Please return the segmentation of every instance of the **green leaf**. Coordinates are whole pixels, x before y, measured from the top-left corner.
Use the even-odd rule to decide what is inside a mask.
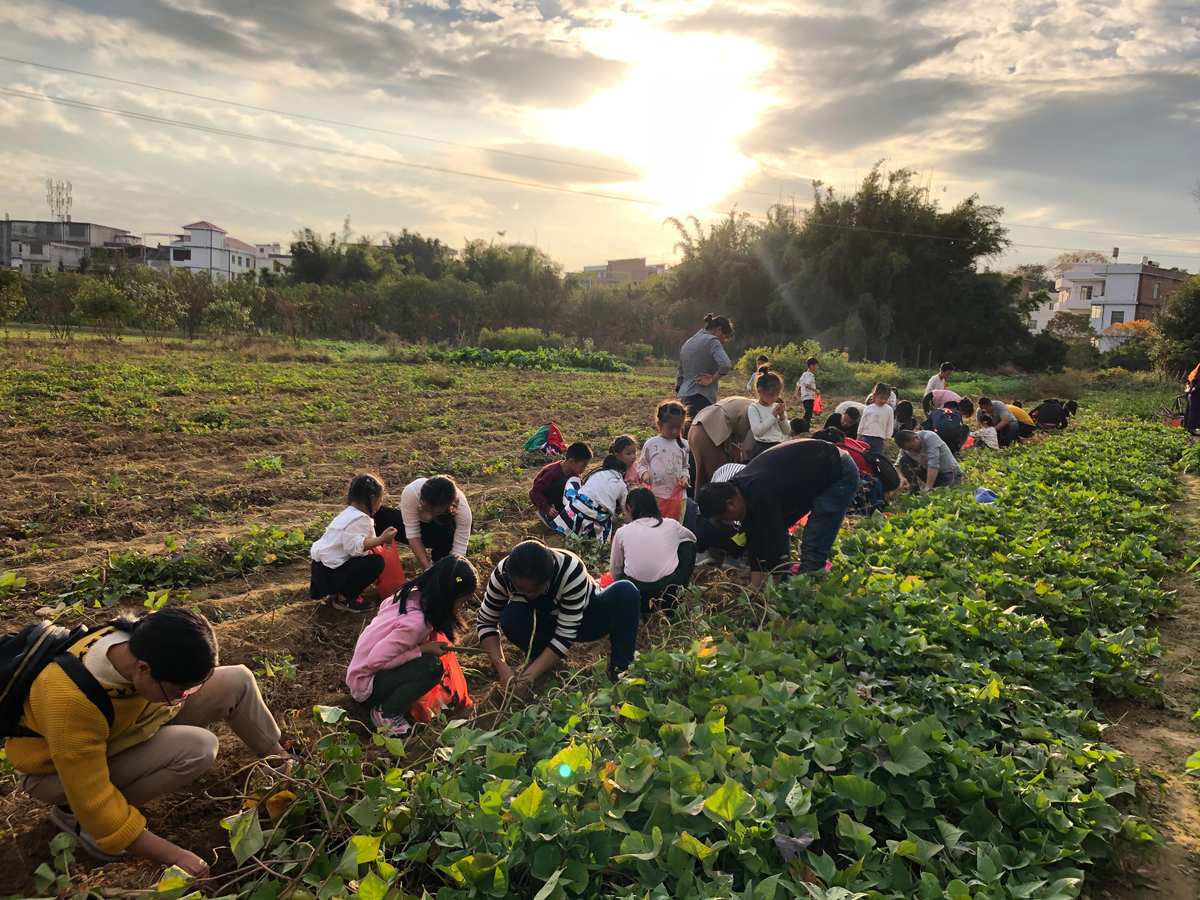
[[[354,860],[357,865],[367,864],[380,858],[380,848],[383,836],[355,835],[350,838],[350,845],[354,853]]]
[[[553,894],[566,867],[560,867],[547,879],[541,888],[534,896],[533,900],[546,900]]]
[[[364,900],[385,900],[389,890],[389,884],[372,871],[360,880],[356,896]]]
[[[703,862],[715,854],[715,850],[686,831],[683,831],[674,843],[675,847]]]
[[[663,840],[662,829],[654,825],[649,842],[643,832],[634,832],[625,836],[620,845],[620,853],[612,857],[613,861],[619,863],[635,860],[648,861],[656,859],[661,851]]]
[[[927,767],[932,761],[931,757],[905,737],[895,737],[888,740],[889,751],[891,759],[882,763],[883,767],[892,774],[903,775],[912,775]]]
[[[999,699],[1001,694],[1002,682],[997,678],[992,678],[986,686],[978,690],[976,694],[977,698],[983,700],[994,700]]]
[[[318,705],[314,707],[314,714],[319,722],[323,724],[335,724],[341,721],[346,715],[346,710],[340,707]]]
[[[777,874],[769,877],[757,883],[754,887],[752,896],[753,900],[775,900],[781,875]]]
[[[532,782],[527,788],[520,793],[512,800],[511,809],[523,818],[528,820],[536,817],[541,809],[545,793],[536,782]]]
[[[618,711],[619,715],[632,721],[642,721],[649,715],[649,711],[627,702],[622,704]]]
[[[521,758],[525,755],[525,751],[502,752],[489,747],[485,753],[485,765],[488,772],[502,778],[510,778],[516,774],[516,767]]]
[[[573,741],[547,761],[538,764],[537,771],[545,777],[553,778],[561,782],[584,776],[591,772],[593,763],[592,752],[588,746]]]
[[[872,837],[872,829],[852,818],[843,812],[838,815],[836,831],[839,837],[847,839],[852,845],[856,854],[864,855],[876,845]]]
[[[878,806],[883,803],[887,795],[878,785],[858,775],[852,774],[831,777],[831,781],[835,793],[844,798],[849,800],[857,806],[866,807]]]
[[[191,880],[191,876],[180,867],[173,865],[166,869],[155,886],[155,892],[164,893],[184,888]]]
[[[926,841],[910,832],[904,841],[888,841],[889,850],[895,855],[903,857],[924,866],[928,865],[934,856],[943,849],[943,844]]]
[[[739,783],[727,778],[724,784],[706,798],[704,804],[705,810],[724,822],[731,824],[739,820],[753,810],[756,804],[754,799]]]
[[[1188,773],[1196,773],[1200,768],[1200,749],[1189,756],[1185,763],[1185,768]]]
[[[230,833],[230,848],[237,862],[242,864],[261,849],[265,843],[258,816],[258,812],[256,808],[244,810],[221,821],[222,827]]]

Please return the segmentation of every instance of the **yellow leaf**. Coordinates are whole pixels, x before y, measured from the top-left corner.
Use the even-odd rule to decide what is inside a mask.
[[[278,819],[284,815],[289,807],[296,801],[296,794],[289,790],[281,790],[271,795],[265,802],[265,806],[269,816],[273,819]]]

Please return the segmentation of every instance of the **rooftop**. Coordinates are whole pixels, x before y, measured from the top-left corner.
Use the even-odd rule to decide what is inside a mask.
[[[187,230],[207,230],[222,233],[226,233],[225,230],[205,220],[202,220],[188,225],[184,225],[183,228]]]

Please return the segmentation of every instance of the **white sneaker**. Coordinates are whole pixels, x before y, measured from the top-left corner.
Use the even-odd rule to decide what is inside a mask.
[[[714,555],[708,551],[704,551],[696,555],[694,566],[698,567],[710,565],[717,565],[718,561]]]
[[[69,809],[56,805],[51,808],[49,819],[59,830],[76,836],[79,848],[96,861],[105,863],[116,862],[124,858],[125,854],[111,854],[104,851],[98,846],[92,836],[80,828],[77,817]]]

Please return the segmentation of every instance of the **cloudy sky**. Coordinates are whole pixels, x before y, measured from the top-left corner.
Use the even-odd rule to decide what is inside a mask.
[[[1063,248],[1121,249],[1122,260],[1149,254],[1162,262],[1200,270],[1200,210],[1193,195],[1200,171],[1200,7],[1192,0],[886,0],[861,3],[554,0],[29,0],[0,6],[0,124],[1,210],[20,218],[45,216],[44,178],[72,179],[75,218],[132,228],[154,240],[197,218],[210,219],[246,241],[288,240],[297,228],[337,231],[348,214],[355,233],[377,235],[406,226],[459,245],[469,237],[535,242],[569,267],[630,255],[670,261],[675,238],[664,217],[692,214],[707,220],[734,206],[759,215],[773,202],[807,203],[813,178],[850,190],[877,159],[916,170],[946,206],[974,192],[1005,210],[1016,246],[993,266],[1045,260]],[[43,95],[189,124],[191,129],[29,97]]]

